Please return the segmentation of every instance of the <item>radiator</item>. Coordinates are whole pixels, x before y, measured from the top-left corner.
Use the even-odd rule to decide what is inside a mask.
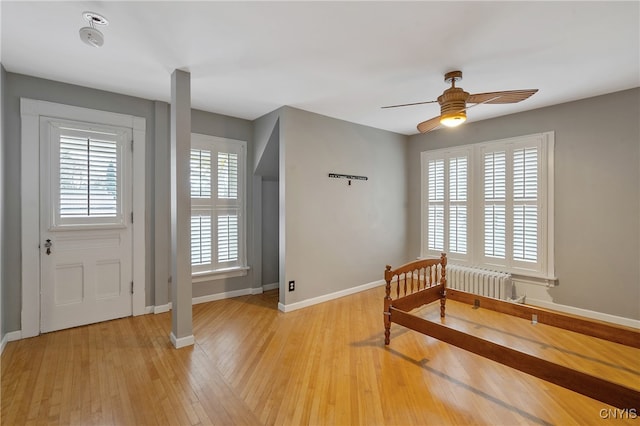
[[[512,300],[515,298],[513,282],[512,283],[511,274],[488,270],[475,267],[469,267],[449,264],[446,269],[447,271],[447,287],[464,291],[475,294],[505,300]]]

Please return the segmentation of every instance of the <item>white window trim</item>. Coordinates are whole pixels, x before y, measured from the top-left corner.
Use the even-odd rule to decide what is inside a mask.
[[[199,148],[219,144],[237,144],[242,151],[243,160],[242,172],[239,178],[240,191],[242,199],[241,218],[239,225],[241,227],[240,234],[240,265],[232,267],[217,269],[192,271],[192,283],[210,281],[242,276],[246,276],[249,269],[247,262],[247,217],[246,213],[247,205],[247,194],[246,190],[247,186],[247,142],[245,141],[202,134],[191,133],[191,148]],[[212,219],[212,227],[214,226]]]
[[[21,338],[37,336],[40,332],[40,221],[40,173],[39,166],[33,167],[34,158],[38,162],[40,147],[40,117],[45,116],[61,118],[65,120],[89,122],[131,128],[133,132],[133,210],[134,218],[141,218],[133,223],[133,270],[134,290],[132,305],[134,316],[145,314],[145,279],[146,256],[145,251],[145,150],[146,120],[141,117],[102,111],[31,99],[21,98],[21,205],[22,297]]]
[[[540,269],[536,271],[525,269],[516,265],[503,266],[499,265],[490,265],[491,269],[517,274],[518,276],[534,278],[553,282],[556,280],[554,258],[554,154],[555,136],[554,131],[547,132],[442,149],[421,152],[421,252],[420,257],[432,257],[439,254],[432,250],[428,250],[426,238],[426,222],[428,213],[426,207],[426,165],[429,160],[440,158],[447,159],[465,150],[470,150],[468,189],[469,193],[468,234],[468,257],[447,253],[450,259],[462,265],[470,266],[489,267],[483,262],[484,254],[484,235],[480,213],[483,209],[483,191],[477,186],[483,181],[482,170],[482,154],[483,150],[510,144],[521,144],[525,141],[537,140],[541,147],[539,188],[543,198],[541,202],[546,204],[546,215],[540,218],[540,226],[543,231],[539,238],[543,251],[541,255]]]

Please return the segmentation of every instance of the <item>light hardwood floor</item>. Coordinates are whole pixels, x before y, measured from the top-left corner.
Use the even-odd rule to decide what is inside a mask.
[[[193,306],[196,346],[175,350],[169,343],[170,313],[123,319],[46,334],[8,344],[1,358],[1,419],[3,425],[40,424],[195,425],[199,424],[372,425],[483,424],[499,425],[638,424],[640,419],[611,419],[614,408],[393,324],[389,348],[383,345],[382,301],[384,292],[382,287],[286,314],[277,311],[277,291]],[[448,301],[446,324],[511,347],[635,388],[640,388],[640,350],[588,337]],[[433,320],[439,317],[438,303],[419,309],[420,314]]]

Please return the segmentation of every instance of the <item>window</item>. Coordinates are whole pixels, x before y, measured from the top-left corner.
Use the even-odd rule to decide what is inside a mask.
[[[552,132],[466,146],[448,150],[422,152],[423,222],[422,256],[434,256],[443,251],[448,253],[449,258],[459,263],[486,267],[518,274],[546,278],[553,277],[553,154],[554,136]]]
[[[117,145],[115,140],[102,140],[89,137],[77,137],[66,135],[61,135],[60,140],[59,170],[60,174],[60,217],[84,217],[97,216],[112,217],[117,214],[117,178],[118,172]]]
[[[467,222],[469,190],[468,192],[470,149],[441,152],[436,156],[426,159],[426,166],[423,179],[426,183],[426,197],[427,251],[437,253],[444,251],[453,255],[458,259],[467,259],[468,245],[468,226]]]
[[[87,124],[68,122],[62,123],[50,122],[50,131],[52,158],[56,159],[52,167],[51,191],[54,203],[52,227],[75,227],[98,226],[103,227],[124,226],[123,182],[125,166],[124,147],[131,137],[126,130],[114,128],[101,128]]]
[[[245,222],[245,206],[244,175],[246,156],[246,142],[196,134],[192,134],[192,143],[190,159],[190,176],[192,211],[191,216],[191,259],[193,275],[199,275],[245,268],[246,264],[245,255],[245,238],[244,234]]]

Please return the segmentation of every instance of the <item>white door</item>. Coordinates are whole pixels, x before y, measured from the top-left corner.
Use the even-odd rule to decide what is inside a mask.
[[[60,120],[42,117],[40,121],[41,148],[40,153],[41,176],[40,193],[40,249],[41,331],[46,332],[128,316],[132,315],[132,289],[131,144],[131,129]]]

